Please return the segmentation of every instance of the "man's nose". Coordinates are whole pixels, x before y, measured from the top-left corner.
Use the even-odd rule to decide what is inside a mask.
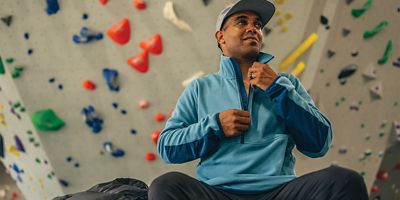
[[[249,33],[254,34],[258,33],[256,31],[256,27],[253,25],[249,25],[247,28],[246,32]]]

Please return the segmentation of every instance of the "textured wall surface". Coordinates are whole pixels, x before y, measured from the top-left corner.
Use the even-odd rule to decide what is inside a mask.
[[[167,1],[145,0],[147,7],[143,10],[136,9],[131,1],[110,0],[103,6],[97,0],[85,1],[59,0],[59,10],[50,16],[45,10],[51,10],[46,1],[10,0],[0,0],[0,55],[6,72],[0,75],[0,133],[4,139],[5,157],[0,159],[8,169],[27,199],[48,199],[58,195],[82,191],[98,183],[121,177],[137,178],[149,184],[154,178],[168,171],[177,170],[194,176],[194,171],[197,161],[180,165],[167,165],[157,157],[152,161],[146,160],[146,153],[156,153],[156,146],[151,137],[153,133],[162,129],[165,121],[158,121],[154,119],[157,114],[163,114],[168,117],[183,89],[182,82],[198,72],[211,73],[217,71],[220,53],[214,38],[215,24],[218,13],[231,0],[212,0],[206,5],[201,0],[173,0],[176,16],[190,24],[192,32],[182,31],[163,17],[163,9]],[[368,188],[372,188],[383,157],[396,164],[400,159],[392,154],[386,155],[386,147],[396,143],[395,130],[392,126],[394,120],[400,120],[400,96],[398,92],[400,68],[392,65],[400,55],[400,28],[398,24],[400,3],[396,0],[374,1],[371,7],[361,17],[356,18],[351,15],[352,8],[361,8],[366,1],[288,0],[274,2],[279,12],[267,26],[272,31],[264,37],[264,51],[274,54],[276,58],[270,63],[276,70],[288,55],[312,33],[317,33],[318,39],[286,72],[290,72],[299,61],[304,61],[306,68],[299,77],[324,113],[331,119],[334,129],[334,137],[332,149],[325,158],[310,159],[296,153],[298,159],[296,170],[299,175],[334,164],[351,168],[364,175]],[[159,55],[149,54],[149,70],[142,74],[127,64],[127,59],[141,54],[140,42],[150,40],[156,34],[161,34],[163,50]],[[58,131],[42,131],[35,128],[31,120],[35,112],[51,108],[66,124]],[[126,17],[130,22],[130,40],[124,45],[117,44],[107,34],[107,30]],[[82,108],[93,106],[99,118],[103,119],[102,130],[96,135],[83,119]],[[86,27],[95,32],[104,34],[102,39],[80,44],[73,42],[73,35],[79,35],[82,27]],[[117,70],[120,89],[116,92],[109,89],[101,71],[106,68]],[[341,70],[349,64],[355,64],[359,67],[343,86],[337,78]],[[364,31],[374,28],[381,20],[388,20],[388,25],[372,38],[363,39]],[[388,39],[393,41],[393,49],[386,64],[376,64],[384,53]],[[114,149],[122,149],[126,155],[114,158],[103,146],[106,141],[112,142]],[[370,87],[382,80],[383,95],[377,98],[371,94]],[[395,195],[399,180],[388,178],[394,184],[377,184]],[[377,78],[366,78],[361,74],[370,67],[375,67]],[[94,90],[89,90],[82,86],[85,80],[89,80],[96,85]],[[141,109],[138,105],[141,100],[148,100],[149,108]],[[19,137],[25,148],[22,152],[14,137]],[[327,57],[327,50],[335,51],[335,56]],[[398,173],[389,177],[398,177],[399,170],[392,170],[389,174]],[[321,14],[328,19],[324,26],[321,22]],[[347,36],[343,36],[343,27],[350,30]],[[13,17],[8,27],[6,22],[9,16]],[[67,182],[68,186],[59,182]]]

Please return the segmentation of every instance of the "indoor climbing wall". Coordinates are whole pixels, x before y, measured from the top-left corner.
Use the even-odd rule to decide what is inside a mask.
[[[149,184],[154,178],[168,171],[177,170],[194,176],[194,171],[197,161],[180,165],[167,165],[156,156],[156,143],[159,133],[172,112],[177,99],[187,84],[202,75],[218,71],[219,52],[214,37],[216,19],[220,10],[233,1],[229,0],[194,0],[189,3],[185,0],[132,0],[128,1],[106,0],[81,1],[51,0],[30,1],[16,0],[1,0],[0,8],[0,158],[27,199],[49,199],[55,196],[83,191],[98,183],[109,181],[118,177],[128,177],[142,180]],[[387,152],[387,147],[396,145],[396,121],[400,120],[400,95],[395,92],[399,85],[395,78],[400,76],[399,28],[394,20],[400,17],[398,0],[389,0],[384,2],[339,0],[276,0],[277,13],[264,30],[264,51],[274,54],[276,58],[270,63],[277,71],[288,72],[298,76],[314,98],[318,106],[326,113],[333,123],[335,132],[332,149],[325,158],[317,159],[308,159],[297,153],[298,159],[297,171],[299,175],[334,164],[351,168],[362,174],[372,192],[371,199],[378,195],[384,199],[383,191],[391,191],[394,197],[399,186],[393,178],[398,176],[396,148]]]

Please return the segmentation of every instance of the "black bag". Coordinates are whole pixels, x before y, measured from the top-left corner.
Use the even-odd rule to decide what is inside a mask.
[[[110,182],[102,183],[98,184],[86,191],[54,198],[53,200],[148,200],[148,187],[145,183],[141,181],[136,179],[126,178],[118,178]]]

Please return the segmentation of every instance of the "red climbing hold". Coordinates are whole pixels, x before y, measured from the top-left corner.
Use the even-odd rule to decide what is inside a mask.
[[[148,59],[148,55],[147,51],[144,51],[140,53],[140,54],[135,57],[129,58],[127,61],[127,62],[132,68],[137,70],[138,71],[142,73],[146,73],[147,72],[149,67],[148,66],[149,62]]]
[[[156,121],[161,122],[166,119],[165,118],[166,116],[164,114],[160,113],[159,113],[155,115],[154,118]]]
[[[145,156],[146,160],[151,161],[155,160],[156,159],[156,155],[153,153],[149,153],[151,152],[147,153],[146,154]]]
[[[379,189],[377,185],[374,185],[371,189],[371,193],[374,193],[379,191]]]
[[[388,172],[384,171],[385,170],[380,170],[377,175],[377,178],[382,181],[386,181],[389,177],[389,176]]]
[[[400,170],[400,162],[399,162],[395,164],[395,169]]]
[[[121,45],[123,45],[127,43],[129,41],[130,37],[130,24],[128,19],[126,18],[125,18],[115,25],[109,28],[107,32],[108,36],[115,42]]]
[[[139,102],[139,108],[144,109],[148,107],[149,105],[149,101],[147,100],[143,100]]]
[[[146,50],[151,53],[157,55],[161,54],[163,49],[162,46],[162,41],[161,36],[160,34],[156,34],[156,35],[152,37],[152,38],[147,41],[141,41],[140,43],[140,47],[145,50]]]
[[[145,9],[147,5],[146,2],[145,2],[142,0],[133,0],[133,3],[136,8],[140,10],[141,10]]]
[[[91,90],[91,91],[95,89],[96,86],[95,85],[92,81],[88,80],[84,80],[83,83],[83,87],[87,89],[87,90]]]
[[[103,5],[107,4],[108,0],[99,0],[99,2],[102,6]]]
[[[161,132],[159,131],[154,131],[156,132],[152,133],[151,137],[154,143],[157,144],[158,143],[158,139]]]

